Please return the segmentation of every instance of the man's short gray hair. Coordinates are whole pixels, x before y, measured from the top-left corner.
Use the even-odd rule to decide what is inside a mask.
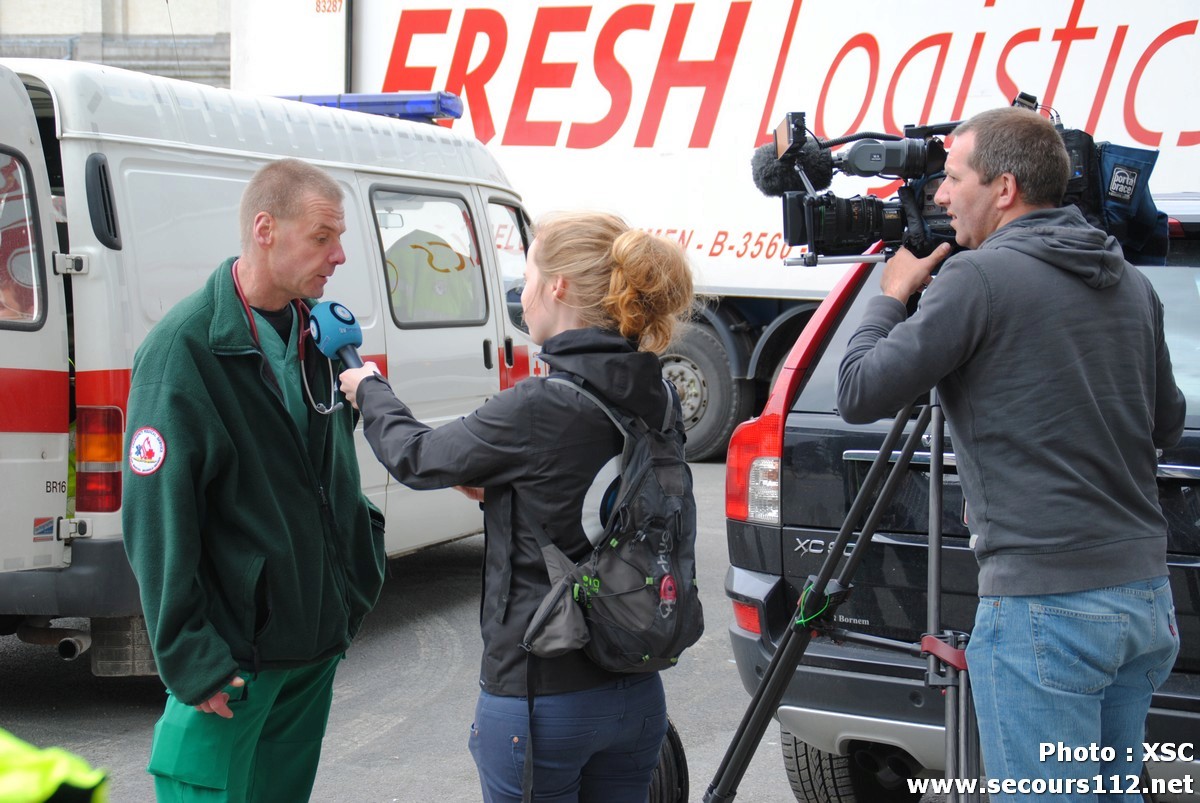
[[[299,215],[304,201],[311,193],[341,205],[343,198],[343,192],[335,180],[323,169],[293,158],[286,158],[271,163],[259,169],[251,179],[242,196],[239,212],[239,222],[243,253],[248,250],[253,240],[253,223],[259,212],[266,212],[276,219],[285,220],[292,219]]]
[[[968,133],[974,133],[974,146],[967,165],[979,174],[982,182],[987,184],[1003,173],[1014,175],[1020,197],[1028,204],[1038,207],[1056,207],[1060,205],[1069,179],[1069,158],[1060,133],[1050,121],[1036,112],[1018,107],[1004,107],[986,111],[972,117],[955,129],[955,137]]]

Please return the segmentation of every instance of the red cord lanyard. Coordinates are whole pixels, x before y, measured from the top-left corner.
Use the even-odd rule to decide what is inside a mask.
[[[314,411],[322,415],[330,415],[343,407],[342,403],[335,400],[335,388],[332,364],[332,360],[326,359],[329,370],[330,400],[328,404],[319,403],[313,398],[304,365],[306,340],[309,333],[309,309],[300,299],[293,299],[291,303],[295,306],[298,324],[298,357],[300,374],[309,403]],[[241,288],[237,270],[240,260],[235,260],[231,268],[232,276],[237,294],[245,312],[255,345],[262,352],[262,347],[259,338],[255,318]]]
[[[254,343],[261,350],[262,348],[258,333],[255,317],[243,293],[238,275],[238,267],[240,260],[235,260],[231,268],[231,272],[236,291],[247,318]],[[308,329],[308,307],[296,298],[291,303],[295,306],[298,319],[298,360],[303,364],[305,353],[305,334]]]

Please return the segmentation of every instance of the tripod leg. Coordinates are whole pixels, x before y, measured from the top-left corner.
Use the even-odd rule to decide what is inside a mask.
[[[721,803],[732,800],[767,727],[792,675],[811,639],[811,631],[806,630],[802,633],[790,628],[785,634],[765,672],[746,712],[704,798],[705,803]]]
[[[960,767],[965,778],[983,778],[978,729],[976,720],[970,683],[969,671],[959,672],[959,709],[958,748]],[[977,792],[968,797],[964,803],[975,803],[982,800],[982,792]]]
[[[893,448],[908,422],[914,405],[910,403],[897,415],[880,451],[872,465],[815,580],[802,593],[792,624],[777,647],[732,741],[704,797],[705,803],[724,803],[733,799],[755,751],[812,637],[810,623],[822,615],[831,616],[837,604],[830,604],[826,591],[854,529],[885,471]],[[849,566],[856,566],[870,542],[874,525],[896,486],[929,420],[929,412],[927,407],[922,412],[901,453],[901,457],[891,469],[862,533],[849,558]]]
[[[945,687],[945,712],[946,778],[980,778],[979,739],[967,669],[946,664],[939,656],[931,652],[927,657],[927,679],[936,680]],[[929,518],[927,593],[927,632],[934,634],[942,632],[941,617],[941,570],[944,446],[944,418],[936,389],[931,390]],[[978,792],[951,791],[947,803],[974,803],[982,798]],[[949,644],[959,650],[966,648],[965,635],[946,633]]]

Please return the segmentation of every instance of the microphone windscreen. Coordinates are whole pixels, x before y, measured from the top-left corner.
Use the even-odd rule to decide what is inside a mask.
[[[804,170],[815,190],[825,190],[831,185],[834,171],[833,157],[829,150],[821,147],[813,140],[809,138],[796,156],[796,161]]]
[[[764,195],[778,197],[789,191],[805,191],[806,187],[795,168],[798,164],[805,172],[816,191],[827,189],[831,185],[834,169],[831,153],[810,139],[804,145],[794,158],[777,159],[774,143],[767,143],[756,149],[751,159],[752,175],[755,185]]]
[[[353,314],[343,305],[337,302],[324,301],[314,306],[310,312],[309,326],[312,339],[318,350],[328,358],[333,359],[339,356],[339,351],[345,347],[356,347],[362,344],[361,328]]]
[[[755,150],[751,160],[752,177],[755,185],[764,195],[774,197],[782,196],[786,191],[803,188],[802,183],[789,163],[782,162],[776,156],[776,148],[774,143],[766,143]]]

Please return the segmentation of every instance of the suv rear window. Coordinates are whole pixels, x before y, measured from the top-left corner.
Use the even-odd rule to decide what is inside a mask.
[[[1180,267],[1143,266],[1138,268],[1149,277],[1163,303],[1166,337],[1171,354],[1176,382],[1185,395],[1187,402],[1186,427],[1200,429],[1200,267]],[[869,299],[879,294],[879,278],[884,266],[878,265],[870,273],[836,329],[828,339],[825,349],[792,406],[793,412],[837,413],[836,392],[838,367],[849,339],[856,329]]]
[[[1166,338],[1171,354],[1176,383],[1185,395],[1187,403],[1186,425],[1190,428],[1200,427],[1200,267],[1154,267],[1141,269],[1151,280],[1163,303]]]

